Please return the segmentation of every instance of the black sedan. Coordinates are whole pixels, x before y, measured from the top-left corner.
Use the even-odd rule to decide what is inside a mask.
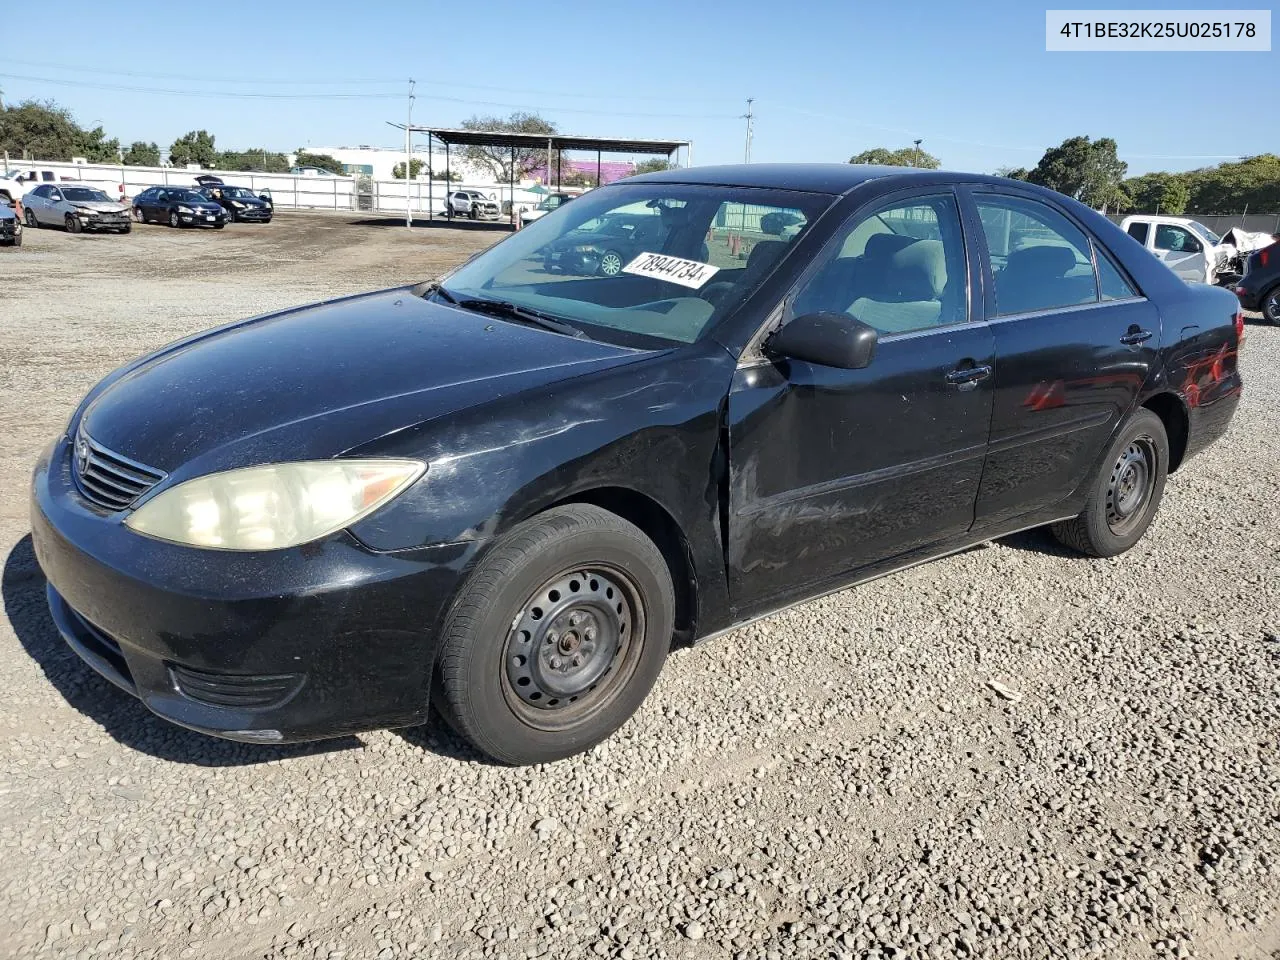
[[[543,257],[544,270],[585,276],[596,275],[611,277],[618,276],[635,255],[647,246],[661,243],[667,232],[657,208],[640,213],[613,213],[587,222],[546,246]]]
[[[1248,310],[1261,312],[1270,323],[1280,326],[1280,241],[1250,255],[1247,260],[1244,274],[1234,289],[1243,307]]]
[[[896,168],[756,165],[653,173],[592,191],[437,280],[252,318],[172,344],[107,376],[81,403],[35,466],[31,511],[34,544],[56,626],[81,658],[165,719],[222,737],[267,743],[423,723],[430,701],[478,748],[505,763],[545,762],[583,751],[613,733],[645,699],[673,644],[706,639],[794,603],[1027,528],[1047,525],[1067,547],[1098,558],[1121,554],[1140,540],[1158,510],[1167,476],[1225,432],[1241,395],[1239,305],[1227,290],[1184,283],[1104,217],[1061,195],[1017,181]],[[662,208],[667,230],[612,277],[549,276],[541,267],[546,251],[589,220]],[[741,261],[743,206],[801,212],[805,226],[788,240],[760,240]]]
[[[134,197],[131,203],[133,218],[140,223],[156,222],[165,223],[172,227],[206,226],[222,229],[228,221],[222,206],[192,188],[152,186]]]
[[[255,194],[247,188],[220,184],[210,184],[201,187],[198,192],[207,199],[218,204],[223,208],[228,222],[248,222],[269,223],[273,216],[273,205],[265,198]]]

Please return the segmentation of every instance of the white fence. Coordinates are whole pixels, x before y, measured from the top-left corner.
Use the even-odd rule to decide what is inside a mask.
[[[196,186],[195,177],[204,174],[218,176],[228,184],[246,187],[256,193],[269,191],[276,209],[356,211],[394,215],[406,213],[406,203],[414,215],[441,215],[445,208],[445,196],[450,190],[465,189],[478,191],[499,203],[505,214],[513,198],[510,186],[492,183],[468,184],[454,182],[415,180],[408,183],[402,180],[376,180],[366,177],[335,177],[253,173],[213,170],[190,170],[178,168],[9,160],[8,170],[53,170],[59,178],[81,181],[100,187],[113,197],[131,197],[153,185]],[[536,204],[540,196],[516,185],[513,201],[518,209]]]

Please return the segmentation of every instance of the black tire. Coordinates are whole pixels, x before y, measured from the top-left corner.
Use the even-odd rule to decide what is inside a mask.
[[[214,228],[218,230],[222,230],[226,225],[226,221],[222,221],[224,222],[215,223]]]
[[[29,207],[24,210],[24,219],[26,226],[32,229],[38,229],[40,225],[32,210]]]
[[[475,747],[499,762],[514,765],[550,762],[585,751],[613,734],[640,706],[656,680],[670,648],[674,621],[674,594],[669,570],[659,550],[636,526],[597,506],[574,504],[550,510],[513,528],[483,559],[456,598],[443,629],[436,669],[436,705],[455,730]]]
[[[1152,411],[1141,408],[1123,425],[1107,452],[1091,488],[1085,510],[1078,517],[1052,525],[1053,533],[1062,544],[1089,556],[1112,557],[1127,551],[1143,537],[1158,509],[1167,477],[1169,458],[1168,438],[1163,423]]]
[[[1280,326],[1280,284],[1265,293],[1261,299],[1260,308],[1264,318],[1273,325]]]
[[[83,226],[77,217],[71,215],[67,215],[64,219],[64,224],[65,228],[68,233],[77,234],[82,232]]]
[[[473,203],[468,214],[470,220],[475,221],[479,219],[479,213],[477,209]]]
[[[21,247],[23,240],[23,236],[21,233],[17,233],[10,245],[17,247]]]
[[[126,225],[118,231],[123,234],[127,234],[131,233],[132,227],[131,223]]]
[[[622,271],[622,269],[626,262],[620,253],[614,250],[607,250],[601,257],[598,269],[599,275],[610,277],[617,277]]]
[[[181,224],[178,213],[175,211],[170,211],[168,219],[169,226],[172,228],[180,228]]]
[[[134,207],[132,211],[134,221],[140,224],[143,224],[147,222],[145,211],[139,207]]]

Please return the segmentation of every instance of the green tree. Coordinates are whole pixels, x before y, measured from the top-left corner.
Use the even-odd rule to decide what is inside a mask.
[[[1072,197],[1096,208],[1105,209],[1109,204],[1114,206],[1121,197],[1118,191],[1128,165],[1118,159],[1116,142],[1110,138],[1101,138],[1095,141],[1084,135],[1066,139],[1059,146],[1049,148],[1028,176],[1030,182],[1045,186]]]
[[[269,151],[259,146],[241,151],[230,150],[220,153],[214,165],[221,169],[243,172],[284,173],[290,169],[288,157],[282,153]]]
[[[135,141],[124,151],[123,162],[128,165],[139,166],[160,166],[160,151],[158,145],[154,142]]]
[[[675,169],[675,165],[670,162],[667,158],[659,157],[654,157],[636,163],[632,175],[638,175]]]
[[[27,100],[0,110],[0,150],[5,150],[14,158],[28,157],[39,160],[68,161],[81,154],[77,152],[84,142],[84,131],[76,124],[69,111],[52,101]]]
[[[86,131],[80,131],[77,156],[83,156],[91,163],[114,163],[118,161],[120,156],[120,145],[117,138],[106,139],[103,127],[99,125],[92,130]]]
[[[547,153],[546,148],[528,147],[517,147],[513,154],[510,147],[469,146],[464,153],[466,159],[486,168],[498,182],[505,183],[512,179],[522,179],[530,172],[546,163]],[[502,118],[491,116],[474,116],[463,122],[463,129],[549,135],[558,132],[555,124],[535,114],[521,111]],[[559,158],[553,154],[552,161],[552,171]]]
[[[1154,172],[1125,180],[1123,185],[1132,209],[1146,213],[1157,213],[1180,214],[1184,212],[1190,199],[1190,188],[1184,176],[1163,172]]]
[[[343,163],[332,156],[327,154],[313,153],[300,149],[295,152],[295,165],[300,167],[305,166],[317,167],[338,175],[344,175],[346,171]]]
[[[215,137],[204,130],[193,130],[175,140],[169,149],[169,160],[172,165],[180,167],[193,163],[209,168],[218,165],[219,154],[215,146]]]
[[[421,173],[426,165],[425,162],[417,158],[411,158],[409,162],[410,179],[416,179]],[[394,166],[392,170],[392,177],[395,179],[405,179],[405,165],[403,161]]]
[[[1028,179],[1030,171],[1022,167],[1006,167],[997,168],[995,172],[997,176],[1023,181]]]
[[[1200,214],[1241,214],[1247,210],[1262,213],[1280,213],[1280,156],[1273,154],[1262,154],[1193,171],[1185,175],[1190,193],[1188,208]]]
[[[940,160],[927,152],[912,145],[895,150],[879,147],[866,150],[850,158],[849,164],[869,164],[912,167],[918,167],[924,169],[938,169],[941,164]]]

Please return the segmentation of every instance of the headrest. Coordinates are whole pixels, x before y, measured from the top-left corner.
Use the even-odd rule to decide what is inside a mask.
[[[1006,272],[1023,273],[1038,277],[1051,278],[1063,278],[1075,265],[1075,254],[1071,248],[1055,245],[1038,245],[1017,250],[1009,254],[1006,268]]]
[[[864,256],[869,259],[884,260],[915,242],[912,237],[890,233],[883,234],[874,234],[867,239],[864,249]]]
[[[782,255],[787,245],[785,241],[773,240],[763,240],[756,242],[749,255],[745,266],[748,271],[762,271],[772,266]]]
[[[917,301],[938,299],[946,287],[948,278],[943,243],[938,240],[917,240],[895,253],[891,258],[888,270],[890,274],[890,283],[904,300]]]

